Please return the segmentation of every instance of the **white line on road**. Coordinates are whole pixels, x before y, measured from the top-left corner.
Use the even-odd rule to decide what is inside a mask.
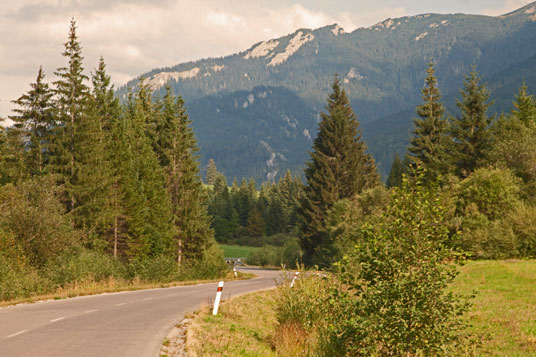
[[[175,296],[178,294],[174,293],[173,294],[169,294],[167,295],[168,297],[171,296]]]
[[[65,317],[61,317],[57,318],[49,321],[51,322],[55,322],[65,319]]]
[[[118,306],[126,305],[125,304],[127,303],[121,303],[113,305],[117,307]]]
[[[153,297],[150,297],[142,299],[142,301],[145,301],[153,299],[151,298]]]
[[[86,313],[90,313],[99,311],[96,309],[92,310],[88,310],[84,312]]]
[[[11,338],[17,336],[26,332],[28,330],[22,330],[20,331],[10,335],[6,336],[7,338]]]

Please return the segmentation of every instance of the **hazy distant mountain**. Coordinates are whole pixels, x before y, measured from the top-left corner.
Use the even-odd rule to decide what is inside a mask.
[[[427,62],[434,60],[440,87],[448,107],[452,108],[464,76],[474,64],[493,90],[497,99],[496,110],[508,110],[513,95],[524,78],[532,91],[536,88],[536,2],[508,14],[497,17],[457,14],[452,15],[428,14],[386,20],[368,28],[362,28],[346,34],[337,24],[314,30],[301,29],[290,35],[256,44],[242,52],[221,58],[213,58],[179,64],[169,68],[156,69],[143,75],[158,93],[167,83],[186,99],[202,151],[203,163],[213,156],[218,166],[225,168],[225,174],[230,177],[252,176],[263,181],[277,176],[286,168],[296,169],[302,165],[311,143],[302,133],[305,129],[314,139],[318,112],[322,110],[335,73],[339,74],[361,123],[371,151],[385,172],[395,151],[404,151],[415,105],[419,104]],[[250,95],[256,100],[249,108],[232,107]],[[296,128],[281,126],[280,117],[297,119]],[[259,92],[271,90],[270,104],[257,100]],[[264,109],[255,110],[255,103]],[[287,159],[277,159],[279,153]],[[270,161],[273,152],[277,158]],[[126,87],[118,91],[123,95]],[[137,84],[135,80],[126,86]]]

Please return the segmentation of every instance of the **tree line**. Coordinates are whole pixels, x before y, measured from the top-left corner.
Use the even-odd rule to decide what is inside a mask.
[[[49,84],[41,67],[30,90],[13,102],[18,106],[10,117],[15,125],[0,132],[0,191],[2,210],[0,214],[0,229],[3,249],[0,253],[3,269],[14,270],[16,265],[39,271],[63,255],[74,255],[73,247],[115,259],[122,264],[143,266],[159,260],[165,265],[185,268],[206,260],[211,253],[217,274],[221,273],[222,254],[217,251],[205,203],[206,195],[199,173],[196,140],[182,98],[174,96],[169,88],[162,97],[154,98],[151,88],[142,81],[135,91],[130,90],[124,104],[119,102],[102,58],[89,78],[85,73],[81,46],[76,33],[76,23],[72,19],[63,54],[68,64],[55,70],[56,80]]]

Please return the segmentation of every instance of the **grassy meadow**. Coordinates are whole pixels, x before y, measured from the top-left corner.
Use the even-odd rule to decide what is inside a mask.
[[[241,258],[246,258],[253,252],[255,252],[261,249],[260,247],[241,246],[237,245],[228,245],[220,244],[220,247],[223,249],[224,253],[224,257]]]

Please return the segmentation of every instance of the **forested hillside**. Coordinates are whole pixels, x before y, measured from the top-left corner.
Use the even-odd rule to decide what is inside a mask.
[[[427,14],[386,20],[368,28],[361,28],[349,33],[335,25],[314,30],[300,29],[290,35],[256,44],[245,51],[222,58],[211,58],[155,70],[144,74],[150,86],[163,96],[165,83],[191,103],[193,124],[200,139],[203,167],[208,160],[210,153],[216,151],[227,157],[216,161],[228,177],[254,176],[258,182],[272,178],[276,169],[281,174],[287,168],[295,169],[303,165],[303,154],[269,167],[271,155],[263,146],[274,131],[265,129],[262,111],[251,115],[251,110],[232,113],[235,120],[219,120],[220,116],[205,110],[197,110],[194,100],[205,103],[203,97],[215,95],[228,95],[231,101],[259,86],[283,87],[303,99],[294,105],[293,101],[274,101],[282,115],[295,118],[314,136],[316,129],[312,120],[302,123],[295,111],[302,112],[302,104],[306,103],[312,111],[317,113],[323,110],[323,101],[327,94],[333,74],[338,73],[351,103],[365,130],[364,136],[370,143],[371,153],[375,156],[384,175],[396,151],[401,152],[407,141],[402,132],[386,131],[387,142],[379,135],[369,136],[367,129],[381,134],[385,122],[397,121],[395,127],[408,127],[411,122],[407,116],[396,114],[414,107],[418,102],[424,79],[423,70],[431,59],[435,61],[440,90],[447,96],[455,96],[462,83],[463,74],[476,65],[484,80],[495,81],[490,87],[501,98],[526,80],[530,91],[536,86],[530,64],[536,54],[536,22],[534,2],[512,13],[496,17],[458,14],[453,15]],[[257,143],[254,153],[212,141],[212,134],[205,133],[206,123],[216,132],[231,124],[238,129],[246,118],[256,128],[247,139]],[[511,101],[502,98],[492,110],[500,111],[508,108]],[[273,152],[282,153],[296,148],[285,146],[271,146]],[[237,143],[244,133],[238,130],[226,143]],[[127,88],[137,84],[136,79],[118,91],[124,97]],[[266,120],[269,126],[279,127],[278,121]],[[445,101],[449,109],[455,106],[453,101]],[[232,162],[237,159],[243,161],[243,166]],[[302,147],[302,153],[306,152],[309,147]]]

